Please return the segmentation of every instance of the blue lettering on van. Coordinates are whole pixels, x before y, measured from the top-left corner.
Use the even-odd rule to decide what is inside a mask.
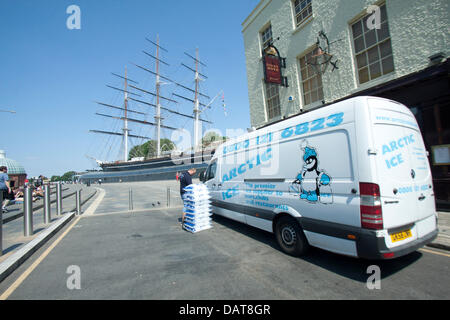
[[[244,173],[248,170],[250,170],[260,165],[260,164],[269,160],[272,158],[272,149],[268,148],[265,152],[254,157],[242,164],[230,170],[229,173],[223,175],[222,180],[224,182],[229,181],[235,178]]]
[[[411,135],[403,137],[397,140],[394,140],[382,146],[382,153],[383,155],[387,153],[395,151],[415,142],[413,133]]]
[[[388,170],[389,169],[393,168],[391,167],[396,167],[404,162],[402,156],[402,154],[399,154],[389,159],[385,160]]]
[[[416,128],[418,128],[418,125],[415,123],[414,122],[403,119],[394,118],[383,116],[376,116],[376,120],[387,121],[391,122],[396,123],[404,124],[412,126]]]
[[[344,118],[344,114],[343,112],[331,115],[325,118],[316,119],[310,122],[304,122],[292,127],[285,128],[281,133],[281,138],[283,139],[288,138],[294,135],[300,135],[319,130],[324,129],[327,127],[334,127],[339,125],[343,122]]]
[[[324,129],[337,126],[343,123],[344,119],[344,112],[333,114],[327,117],[319,118],[311,121],[298,124],[294,126],[283,129],[280,136],[274,134],[278,132],[273,132],[261,134],[261,135],[251,139],[247,139],[230,145],[225,145],[222,150],[224,155],[242,150],[247,149],[252,146],[257,146],[270,143],[278,139],[283,139],[288,138],[294,135],[301,135],[305,134],[309,132],[313,132]]]
[[[247,140],[236,143],[228,146],[224,146],[223,149],[223,153],[224,155],[231,152],[237,151],[248,148],[250,144],[250,142],[247,138]]]
[[[239,195],[239,187],[240,186],[236,185],[231,188],[227,189],[226,191],[222,192],[222,199],[225,200],[229,199],[237,195]]]
[[[266,134],[256,137],[256,144],[259,145],[264,143],[268,143],[272,141],[273,135],[272,131],[271,133]]]
[[[412,186],[408,186],[406,187],[401,187],[398,189],[398,193],[401,194],[403,194],[413,192],[413,188]]]
[[[409,186],[403,186],[398,188],[398,193],[401,194],[416,192],[425,191],[430,189],[432,187],[428,184],[426,184],[419,186],[415,185]]]

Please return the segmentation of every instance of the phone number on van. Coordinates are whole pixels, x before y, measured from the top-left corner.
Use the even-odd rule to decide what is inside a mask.
[[[300,135],[319,130],[324,129],[327,127],[334,127],[340,125],[343,121],[344,112],[331,115],[326,118],[320,118],[312,121],[299,124],[295,126],[284,129],[281,134],[281,138],[283,139],[291,137],[293,135]]]

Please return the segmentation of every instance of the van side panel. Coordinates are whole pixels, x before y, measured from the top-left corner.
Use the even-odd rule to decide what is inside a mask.
[[[359,197],[353,191],[358,189],[358,171],[354,117],[354,105],[351,101],[338,103],[332,107],[317,110],[243,136],[222,146],[216,155],[221,161],[221,173],[215,184],[217,189],[214,205],[214,212],[268,231],[273,231],[272,221],[278,213],[287,213],[296,218],[300,216],[315,221],[327,221],[337,226],[344,225],[359,227]],[[315,224],[309,234],[313,243],[327,243],[329,239],[328,228],[317,228],[319,224]],[[349,248],[354,246],[342,246],[342,254],[349,254]],[[305,224],[304,228],[308,228],[311,224]],[[354,249],[351,254],[357,254]]]

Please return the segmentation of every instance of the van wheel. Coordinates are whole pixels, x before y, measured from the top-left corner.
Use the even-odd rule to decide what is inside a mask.
[[[302,230],[297,221],[292,218],[288,217],[281,217],[277,223],[275,227],[275,233],[277,241],[280,246],[284,252],[290,255],[296,256],[300,256],[305,254],[309,250],[309,245],[305,236]]]

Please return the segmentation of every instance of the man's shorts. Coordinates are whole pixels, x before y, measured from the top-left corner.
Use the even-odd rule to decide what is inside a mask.
[[[7,189],[3,189],[1,190],[0,191],[1,191],[3,196],[2,199],[5,200],[9,199],[10,196]]]

